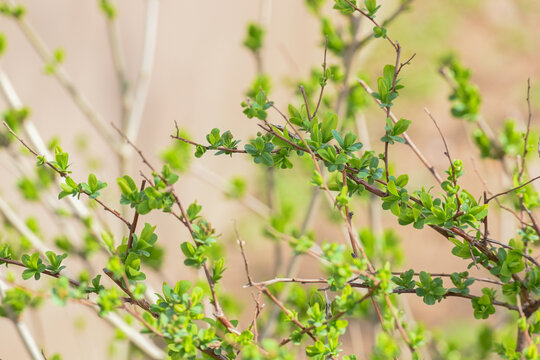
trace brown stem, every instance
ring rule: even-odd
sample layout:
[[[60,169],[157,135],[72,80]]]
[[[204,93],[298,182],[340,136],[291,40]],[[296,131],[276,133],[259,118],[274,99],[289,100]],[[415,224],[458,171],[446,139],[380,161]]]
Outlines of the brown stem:
[[[139,215],[138,211],[136,209],[133,220],[134,221],[132,221],[128,237],[128,241],[126,251],[126,253],[124,261],[126,260],[129,253],[132,247],[133,243],[134,234],[137,226]],[[141,192],[145,189],[146,180],[143,180],[141,184],[139,192]]]
[[[21,262],[14,260],[6,258],[0,257],[0,263],[4,263],[13,265],[28,269],[28,267],[26,266]],[[65,277],[67,277],[58,272],[52,272],[48,270],[46,270],[40,273],[56,278]],[[68,278],[69,283],[72,287],[79,288],[81,284],[78,282],[74,280]]]

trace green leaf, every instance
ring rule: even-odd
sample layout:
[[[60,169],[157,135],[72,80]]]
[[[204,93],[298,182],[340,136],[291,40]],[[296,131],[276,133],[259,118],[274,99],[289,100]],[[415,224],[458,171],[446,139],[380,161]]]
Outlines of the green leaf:
[[[113,3],[109,0],[100,0],[100,7],[102,11],[108,19],[112,20],[116,18],[116,14],[117,14],[116,8]]]
[[[409,120],[404,119],[400,119],[394,126],[393,128],[392,135],[395,136],[401,135],[403,133],[407,130],[409,126],[412,122]]]
[[[98,182],[96,176],[92,173],[90,173],[88,177],[88,184],[92,192],[96,190],[98,185]]]
[[[394,181],[390,180],[387,185],[387,189],[390,194],[397,196],[399,196],[399,193],[395,184]]]
[[[344,14],[347,15],[352,14],[355,10],[355,9],[351,4],[351,3],[355,5],[356,5],[356,0],[349,0],[349,2],[348,2],[344,0],[334,0],[335,4],[334,4],[333,8],[340,11]]]
[[[380,6],[381,5],[377,6],[377,1],[375,0],[365,0],[364,2],[367,12],[368,10],[368,15],[372,18],[373,18],[380,7]]]
[[[382,27],[375,26],[373,29],[375,39],[376,38],[382,38],[386,39],[387,33],[387,32],[386,28]]]
[[[265,32],[261,25],[253,22],[248,24],[246,36],[243,43],[248,49],[254,52],[259,51],[263,47],[263,43]]]
[[[4,34],[2,33],[0,33],[0,56],[2,56],[5,51],[7,47],[7,40]]]

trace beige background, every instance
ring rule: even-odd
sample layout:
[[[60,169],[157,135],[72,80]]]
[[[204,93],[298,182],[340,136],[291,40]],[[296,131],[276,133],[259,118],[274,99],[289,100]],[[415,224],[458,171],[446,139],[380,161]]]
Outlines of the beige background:
[[[403,82],[407,87],[393,112],[414,121],[409,134],[441,172],[447,165],[440,139],[423,111],[425,105],[436,115],[447,137],[453,156],[464,160],[467,170],[464,180],[478,196],[483,189],[472,169],[471,155],[477,153],[464,133],[469,127],[449,117],[448,87],[437,74],[437,58],[453,49],[472,70],[484,97],[483,115],[496,129],[507,116],[515,117],[521,125],[526,116],[525,92],[527,76],[533,81],[533,107],[537,110],[540,104],[538,56],[540,52],[540,5],[535,1],[439,1],[419,0],[388,31],[402,44],[405,57],[417,52],[416,58],[403,74]],[[157,163],[159,151],[170,142],[175,120],[200,142],[212,127],[228,129],[245,141],[258,130],[256,123],[242,115],[240,103],[255,72],[253,57],[242,46],[246,23],[261,17],[261,1],[249,0],[215,1],[183,1],[161,0],[156,53],[149,93],[138,142],[142,150]],[[85,175],[89,161],[100,158],[100,166],[94,172],[111,184],[103,196],[112,204],[117,198],[115,191],[116,163],[106,144],[89,124],[57,81],[43,72],[43,64],[13,21],[1,17],[0,30],[8,37],[8,50],[0,60],[0,66],[8,75],[22,101],[32,109],[32,118],[45,140],[59,134],[64,150],[70,152],[74,174]],[[120,113],[118,90],[103,17],[95,1],[22,1],[28,10],[28,18],[50,48],[62,47],[66,51],[65,67],[80,90],[107,121],[118,122]],[[284,109],[291,98],[290,81],[305,75],[322,61],[319,26],[300,1],[272,0],[264,57],[266,68],[274,80],[276,105]],[[91,312],[76,304],[61,309],[47,302],[41,310],[26,312],[24,318],[47,355],[60,352],[65,359],[102,359],[107,357],[109,340],[114,332]],[[251,315],[250,291],[241,288],[244,282],[238,253],[233,243],[232,221],[246,221],[247,212],[240,205],[224,200],[220,190],[186,174],[177,187],[185,202],[197,199],[204,207],[204,213],[229,245],[225,290],[246,298],[245,325]],[[401,233],[409,265],[435,272],[465,270],[465,263],[448,256],[451,245],[428,231],[419,232],[407,227]],[[119,20],[129,78],[134,79],[139,68],[142,44],[144,1],[119,1]],[[168,282],[195,276],[183,266],[178,244],[188,236],[171,218],[151,215],[147,221],[158,224],[159,242],[167,248],[165,271]],[[428,307],[412,296],[409,301],[415,319],[442,329],[472,316],[471,304],[450,299],[439,305]],[[237,174],[256,175],[250,186],[253,192],[261,176],[248,160],[205,157],[199,162],[226,179]],[[257,230],[245,230],[254,237],[247,239],[254,275],[260,280],[270,278],[272,244],[262,240]],[[374,42],[357,59],[353,73],[363,69],[374,81],[384,63],[391,63],[394,57],[383,42]],[[25,359],[27,355],[10,322],[4,319],[0,323],[0,359]],[[13,193],[13,173],[4,154],[0,170],[2,174],[1,191],[22,214],[39,216],[40,208],[21,205],[19,196]],[[420,164],[405,147],[399,145],[392,152],[397,169],[403,170]],[[480,166],[492,189],[501,189],[500,168],[494,161]],[[372,107],[366,114],[371,137],[377,140],[382,130],[382,114]],[[413,171],[412,185],[433,183],[425,169]],[[337,227],[317,226],[321,240],[340,236]],[[76,143],[81,136],[87,139],[91,151],[76,152]],[[305,260],[302,276],[317,274],[312,260]],[[385,1],[381,12],[383,17],[397,6],[395,1]],[[130,171],[134,178],[144,166],[134,157]],[[117,341],[115,358],[125,357],[122,346]],[[499,227],[495,219],[494,234],[500,235],[508,226]],[[149,281],[158,289],[161,281],[154,277]],[[363,335],[367,348],[372,334]],[[368,33],[371,27],[363,23],[362,32]],[[54,233],[44,235],[49,241]],[[387,225],[396,226],[391,218]],[[7,104],[0,99],[1,108]]]

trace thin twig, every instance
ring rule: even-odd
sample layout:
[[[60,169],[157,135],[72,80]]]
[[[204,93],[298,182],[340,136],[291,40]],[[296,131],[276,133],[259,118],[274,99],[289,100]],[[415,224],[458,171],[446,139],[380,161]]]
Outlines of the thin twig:
[[[139,216],[139,213],[136,209],[135,212],[133,220],[131,223],[131,225],[128,237],[128,241],[127,245],[125,258],[124,261],[126,260],[132,247],[133,243],[134,234],[136,229]],[[146,180],[143,180],[141,184],[139,192],[141,192],[145,189]]]
[[[370,16],[364,11],[358,7],[353,3],[349,0],[344,0],[357,11],[370,21],[376,26],[380,28],[384,27],[374,19],[375,18]],[[393,46],[396,51],[398,50],[399,45],[390,38],[391,37],[386,36],[386,40]]]
[[[396,57],[394,69],[394,73],[391,87],[390,92],[391,95],[395,93],[395,89],[398,76],[401,67],[398,67],[401,54],[401,46],[396,42],[397,47],[396,48]],[[386,182],[389,182],[389,142],[385,140],[384,149],[384,158],[385,172]],[[386,116],[385,123],[387,118],[388,119],[390,114],[391,108],[390,103],[386,107]]]
[[[28,267],[21,262],[7,258],[0,257],[0,263],[4,263],[13,265],[28,269]],[[56,278],[65,277],[67,276],[63,275],[59,272],[54,272],[47,270],[45,270],[40,273]],[[79,288],[81,284],[78,282],[72,279],[67,278],[69,282],[72,287]]]
[[[532,119],[532,113],[530,99],[530,91],[531,87],[530,82],[530,77],[527,82],[527,95],[526,99],[528,111],[528,115],[527,126],[525,135],[524,140],[524,147],[522,156],[521,161],[521,168],[518,175],[518,183],[521,182],[522,176],[524,172],[526,163],[526,157],[528,152],[528,148],[527,144],[530,132],[530,128]]]
[[[415,0],[406,0],[401,2],[401,5],[386,19],[382,22],[382,26],[385,27],[389,25],[403,12],[409,8],[409,5]],[[368,42],[374,38],[374,32],[370,32],[370,33],[356,43],[354,50],[355,52],[365,46]]]
[[[537,176],[526,182],[518,186],[503,192],[495,194],[487,199],[486,202],[487,203],[492,200],[500,196],[510,193],[523,187],[529,184],[538,179],[540,179],[540,176]]]
[[[444,135],[432,113],[429,111],[427,107],[424,107],[424,110],[433,122],[437,129],[440,135],[444,145],[445,149],[444,153],[448,160],[451,168],[452,174],[452,178],[453,186],[457,188],[457,182],[456,173],[453,160],[450,154],[449,148]],[[456,216],[460,213],[461,203],[458,192],[456,192],[455,196],[457,204]]]
[[[143,162],[150,170],[160,178],[163,183],[169,186],[169,190],[180,210],[182,216],[177,218],[185,225],[196,244],[194,230],[192,224],[182,203],[172,187],[169,184],[166,179],[161,176],[155,169],[152,164],[148,161],[141,150],[116,126],[113,123],[112,125],[119,134],[138,154]],[[222,323],[227,329],[229,331],[236,334],[241,334],[225,315],[217,297],[215,290],[214,282],[212,281],[212,277],[208,268],[207,262],[204,262],[202,266],[211,292],[215,313],[214,314],[218,321]]]
[[[119,151],[118,143],[116,138],[110,130],[102,116],[97,112],[75,85],[63,66],[60,64],[55,64],[55,70],[53,74],[68,93],[81,111],[98,132],[106,141],[114,151]],[[52,53],[38,33],[28,21],[26,16],[15,18],[15,22],[20,28],[42,60],[46,65],[54,58]],[[14,6],[13,0],[5,0],[9,5]]]
[[[244,241],[240,238],[236,224],[235,223],[234,227],[237,239],[241,252],[242,257],[244,262],[244,266],[248,282],[249,287],[250,286],[254,285],[251,275],[249,271],[249,266],[247,258],[245,252],[243,244],[244,244]]]
[[[406,140],[406,144],[410,147],[415,154],[429,171],[430,171],[440,185],[442,182],[442,178],[435,169],[425,157],[414,143],[406,132],[401,135]],[[358,78],[358,81],[368,94],[373,94],[373,90],[362,80]],[[395,115],[390,111],[389,116],[394,124],[398,121]],[[374,98],[375,102],[380,105],[381,102],[377,99]]]
[[[313,113],[312,117],[315,117],[319,109],[323,95],[327,80],[326,75],[327,57],[328,37],[329,36],[325,36],[324,55],[323,63],[322,68],[323,66],[323,71],[322,78],[324,79],[321,85],[319,96],[316,107]]]
[[[131,227],[131,224],[124,218],[121,215],[118,211],[111,208],[107,205],[97,198],[92,200],[95,200],[105,210],[109,212],[126,224],[126,226]],[[14,137],[26,148],[35,156],[38,157],[38,153],[25,143],[23,139],[18,136],[9,126],[4,120],[3,124]],[[47,160],[45,160],[45,164],[54,171],[64,178],[68,177],[68,173],[60,170],[50,162]],[[91,195],[84,190],[80,192],[86,195]]]
[[[146,9],[144,37],[141,64],[137,80],[134,87],[133,102],[133,106],[128,113],[125,130],[125,134],[130,140],[135,141],[141,124],[144,110],[149,89],[151,73],[154,60],[158,29],[159,5],[159,0],[146,0]]]

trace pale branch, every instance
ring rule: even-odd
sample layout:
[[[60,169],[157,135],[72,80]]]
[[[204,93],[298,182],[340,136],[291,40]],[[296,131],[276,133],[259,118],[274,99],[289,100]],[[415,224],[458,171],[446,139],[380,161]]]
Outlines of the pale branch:
[[[126,116],[128,104],[128,98],[129,82],[126,73],[126,67],[125,56],[120,38],[119,24],[116,16],[112,17],[105,16],[107,25],[107,37],[108,35],[110,49],[118,83],[121,102],[122,102],[122,117],[124,122]],[[122,124],[122,128],[126,125]]]
[[[45,360],[45,358],[36,342],[36,341],[25,322],[24,322],[19,318],[17,316],[9,305],[3,307],[6,313],[7,317],[11,320],[15,327],[19,336],[24,344],[25,347],[32,360]],[[6,293],[9,288],[7,284],[2,280],[0,280],[0,299],[3,304]]]
[[[126,125],[124,130],[126,137],[135,142],[142,121],[143,113],[149,89],[151,73],[154,61],[158,29],[159,6],[160,0],[146,0],[144,38],[141,62],[138,77],[134,87],[133,102],[133,107],[128,109]]]
[[[79,90],[74,83],[63,66],[60,64],[55,64],[55,70],[53,74],[68,93],[79,108],[91,124],[113,149],[116,153],[120,150],[117,144],[117,139],[111,131],[102,117],[93,107],[87,99]],[[49,63],[54,57],[52,53],[38,33],[27,20],[27,15],[13,19],[16,23],[45,64]],[[14,6],[14,2],[10,0],[3,0],[11,6]]]
[[[22,124],[22,128],[31,145],[40,153],[47,158],[51,157],[48,149],[42,137],[31,119],[26,119]],[[23,104],[8,78],[6,74],[0,69],[0,89],[4,96],[10,108],[18,110],[23,108]],[[74,214],[76,219],[82,222],[89,216],[90,212],[83,202],[74,197],[68,197],[67,201]],[[103,230],[103,226],[97,221],[93,221],[90,226],[91,231],[98,239]],[[54,211],[58,211],[59,207],[57,201],[49,201],[47,205],[54,208]],[[60,184],[60,179],[57,179],[58,184]]]
[[[131,227],[130,222],[123,217],[118,211],[111,208],[107,205],[97,198],[92,200],[94,200],[106,211],[110,212],[112,214],[120,220],[129,228]],[[39,157],[40,155],[28,145],[10,128],[8,124],[4,120],[3,124],[8,130],[27,150],[31,152],[34,156]],[[64,178],[68,177],[68,173],[58,169],[56,166],[49,161],[45,159],[44,163],[59,175]],[[90,195],[87,191],[83,190],[81,192],[88,196]]]

